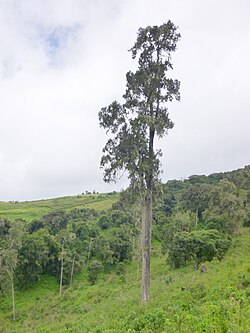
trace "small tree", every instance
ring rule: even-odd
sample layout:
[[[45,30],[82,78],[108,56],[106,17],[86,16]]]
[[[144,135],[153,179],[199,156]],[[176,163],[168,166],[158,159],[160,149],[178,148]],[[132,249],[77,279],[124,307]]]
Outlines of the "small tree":
[[[1,226],[8,225],[7,231],[0,236],[0,289],[4,290],[10,286],[11,290],[12,300],[12,317],[15,321],[15,302],[14,281],[14,275],[17,264],[18,258],[18,252],[21,246],[21,242],[23,233],[23,226],[22,222],[18,221],[12,222],[7,222],[5,219],[0,221]]]
[[[184,266],[191,261],[195,261],[195,268],[198,269],[200,264],[206,261],[211,261],[215,256],[221,261],[229,247],[230,243],[229,239],[225,237],[218,230],[212,229],[210,230],[195,230],[190,233],[184,232],[180,232],[176,234],[171,245],[169,252],[169,260],[172,265],[177,268]]]
[[[61,297],[62,293],[63,281],[64,270],[65,260],[67,256],[70,256],[70,261],[72,262],[73,270],[74,272],[75,256],[74,257],[75,252],[70,248],[70,243],[75,239],[76,235],[68,230],[64,229],[66,230],[61,230],[56,236],[56,237],[58,241],[61,245],[61,251],[59,254],[59,258],[61,262],[60,275],[60,283],[59,294]],[[72,271],[71,276],[73,279],[73,273]]]
[[[104,182],[117,181],[120,172],[127,170],[131,188],[140,194],[142,211],[142,302],[146,303],[150,296],[150,257],[151,241],[152,207],[154,193],[159,182],[160,164],[159,159],[161,152],[154,149],[155,136],[162,137],[173,127],[173,123],[170,119],[166,104],[174,99],[180,100],[179,88],[180,82],[166,77],[166,72],[173,67],[170,54],[176,50],[176,45],[180,37],[176,26],[170,21],[160,26],[149,26],[144,29],[140,28],[135,44],[131,49],[133,60],[138,56],[138,70],[134,73],[130,71],[126,74],[127,82],[126,91],[123,97],[125,102],[121,104],[115,101],[107,107],[102,108],[99,114],[100,126],[112,134],[112,138],[108,140],[103,150],[103,155],[101,161],[101,166],[104,170]]]
[[[50,259],[49,256],[49,246],[48,239],[50,235],[46,229],[43,228],[31,234],[25,233],[22,239],[22,245],[18,253],[18,262],[15,274],[17,282],[20,288],[24,289],[36,284],[39,279],[41,275],[45,270],[45,268]]]

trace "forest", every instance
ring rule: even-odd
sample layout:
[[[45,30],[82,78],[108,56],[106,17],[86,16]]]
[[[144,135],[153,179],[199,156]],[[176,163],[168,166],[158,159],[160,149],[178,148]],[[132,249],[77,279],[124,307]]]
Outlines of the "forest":
[[[35,324],[36,318],[31,319],[22,304],[22,297],[26,303],[28,294],[32,295],[39,299],[39,291],[47,279],[49,287],[49,294],[40,297],[46,308],[46,297],[51,297],[56,303],[55,310],[59,318],[63,314],[64,328],[57,328],[57,331],[90,332],[201,332],[198,321],[185,318],[182,324],[176,324],[162,305],[149,315],[147,311],[161,297],[153,292],[151,304],[143,308],[138,305],[140,301],[138,294],[140,278],[141,263],[140,230],[141,226],[140,209],[133,193],[128,189],[119,195],[111,193],[107,197],[114,198],[112,208],[98,209],[84,207],[50,210],[34,219],[9,219],[9,209],[1,210],[0,231],[0,288],[1,296],[0,317],[2,324],[0,332],[30,332],[34,326],[38,332],[53,332],[53,327],[39,330]],[[152,278],[160,276],[162,287],[173,285],[184,294],[190,293],[199,299],[206,291],[205,285],[194,281],[185,287],[185,274],[196,274],[209,279],[210,265],[219,272],[229,253],[234,256],[235,239],[247,236],[250,225],[250,166],[241,169],[229,172],[212,174],[208,176],[200,175],[193,175],[184,180],[171,180],[162,185],[153,206],[152,253]],[[122,324],[112,327],[111,321],[98,329],[97,322],[90,324],[85,320],[84,328],[77,328],[76,323],[71,322],[72,316],[65,316],[65,309],[61,308],[66,301],[72,305],[80,301],[71,298],[83,289],[96,291],[105,280],[115,295],[121,285],[123,291],[133,279],[136,292],[123,300],[127,305],[128,309],[119,314]],[[250,307],[250,266],[241,276],[237,286],[244,295],[241,301],[233,296],[236,291],[232,289],[228,298],[246,317]],[[217,305],[214,306],[215,317],[210,316],[210,322],[203,323],[204,332],[234,332],[233,328],[222,328],[230,324],[230,320],[225,319],[225,323],[217,318]],[[238,332],[246,332],[245,328],[250,326],[249,319],[239,319],[236,326]],[[112,296],[96,295],[95,302],[99,305]],[[80,302],[86,306],[94,301],[85,295]],[[92,194],[80,194],[74,200],[87,199]],[[96,193],[93,198],[100,201],[105,195]],[[173,307],[181,301],[172,296]],[[241,249],[249,256],[249,247]],[[136,303],[138,308],[136,314],[132,311]],[[23,323],[30,324],[22,331]],[[174,278],[181,272],[183,278]],[[183,315],[189,300],[182,309]],[[20,203],[8,203],[10,207]],[[236,311],[232,305],[232,314]],[[66,322],[71,329],[66,329]],[[227,317],[231,315],[228,309]]]

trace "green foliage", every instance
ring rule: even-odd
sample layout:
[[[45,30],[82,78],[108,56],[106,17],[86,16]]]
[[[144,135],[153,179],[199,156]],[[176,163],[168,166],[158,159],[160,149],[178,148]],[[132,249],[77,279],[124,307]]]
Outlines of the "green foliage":
[[[47,214],[40,219],[28,224],[28,231],[23,238],[23,243],[18,255],[18,265],[16,273],[16,279],[20,288],[24,289],[37,283],[42,274],[49,273],[55,276],[64,285],[71,284],[75,273],[79,272],[84,263],[89,264],[89,261],[95,260],[100,261],[105,269],[110,269],[110,266],[127,259],[131,260],[132,245],[130,237],[134,235],[132,219],[122,211],[116,210],[100,214],[93,210],[88,209],[72,210],[67,214],[63,211],[53,211]],[[109,221],[110,225],[105,234],[98,226],[100,221],[105,219]],[[8,226],[6,221],[5,225],[1,224],[2,228],[8,230]]]
[[[52,235],[54,235],[60,232],[61,230],[66,228],[68,220],[67,219],[66,212],[63,210],[59,210],[57,211],[53,211],[47,214],[42,217],[42,221],[44,226],[49,232]]]
[[[90,239],[98,237],[98,236],[100,233],[100,231],[97,225],[94,224],[96,223],[92,223],[89,221],[85,221],[81,219],[71,220],[71,226],[72,230],[80,240],[86,244],[88,244],[88,243]]]
[[[99,219],[97,224],[98,224],[99,227],[103,230],[108,229],[111,225],[111,220],[109,216],[105,214],[103,214]]]
[[[219,218],[221,222],[224,223],[223,227],[223,231],[232,234],[236,232],[239,228],[239,227],[243,226],[245,215],[245,211],[242,198],[239,195],[236,186],[232,183],[225,179],[222,179],[217,185],[212,188],[210,192],[210,196],[208,208],[204,213],[204,218],[208,221],[215,218]]]
[[[207,217],[204,223],[204,228],[209,230],[210,229],[215,229],[221,232],[225,232],[228,231],[227,228],[227,218],[224,216],[223,215],[219,216],[214,216],[212,215]]]
[[[182,201],[184,208],[189,210],[197,214],[197,219],[201,220],[202,218],[202,214],[207,207],[208,207],[208,203],[209,199],[208,195],[210,188],[210,186],[203,181],[201,185],[199,181],[197,185],[192,185],[182,193]],[[193,184],[192,180],[191,182],[191,177],[189,177],[189,181]]]
[[[9,229],[11,228],[11,222],[9,220],[5,219],[0,219],[0,237],[1,241],[3,241],[9,233]]]
[[[157,333],[157,332],[161,333],[163,328],[164,330],[165,316],[165,311],[162,309],[151,309],[145,314],[139,315],[136,312],[130,315],[129,314],[128,320],[126,325],[127,331],[127,332],[131,333],[142,332],[146,333],[149,332],[153,332]]]
[[[210,261],[217,256],[221,261],[231,242],[223,236],[216,230],[195,230],[190,233],[184,232],[180,232],[176,234],[171,245],[169,253],[169,260],[172,265],[177,268],[184,266],[188,263],[194,261],[197,270],[199,266],[202,262]]]
[[[109,231],[108,236],[108,241],[110,245],[110,249],[112,253],[113,262],[120,262],[126,260],[131,260],[132,250],[132,243],[131,245],[132,237],[132,230],[129,228],[125,226],[121,226],[120,228],[113,228]]]
[[[125,268],[125,263],[123,262],[118,262],[118,264],[116,266],[116,271],[117,275],[122,276],[124,276],[125,270],[126,266]]]
[[[250,190],[248,190],[246,194],[245,200],[244,201],[244,205],[246,213],[246,216],[245,217],[243,226],[246,227],[250,227]]]
[[[19,251],[18,256],[18,263],[17,268],[15,274],[16,280],[19,288],[26,288],[35,284],[39,279],[42,273],[46,270],[46,266],[55,260],[56,253],[53,251],[58,251],[58,247],[52,237],[46,229],[41,229],[31,234],[24,234],[22,241],[22,246]]]
[[[33,222],[0,220],[0,283],[5,295],[0,295],[0,319],[2,332],[107,332],[125,333],[130,332],[236,332],[243,333],[248,332],[250,325],[250,273],[249,258],[250,244],[249,231],[247,226],[250,200],[247,168],[232,173],[216,174],[210,176],[192,177],[190,181],[171,181],[163,187],[163,199],[155,203],[153,225],[152,268],[151,302],[143,308],[139,303],[139,282],[140,264],[138,260],[139,252],[136,244],[140,241],[138,234],[140,223],[140,212],[133,196],[129,199],[121,194],[122,201],[109,211],[98,211],[85,207],[79,207],[61,214],[66,219],[65,223],[57,223],[57,212],[50,214],[52,225],[49,218],[40,216]],[[34,287],[15,292],[16,300],[16,322],[11,324],[11,281],[3,270],[9,262],[17,287]],[[62,235],[76,234],[72,239],[64,239],[64,249],[63,292],[61,297],[57,297],[61,263],[62,247]],[[196,195],[207,183],[206,208],[199,217],[195,208],[200,205]],[[166,258],[175,261],[180,268],[176,269],[168,265]],[[21,207],[22,203],[8,203],[9,206]],[[104,228],[100,222],[103,216],[106,224]],[[246,228],[240,229],[244,222]],[[164,246],[164,255],[160,252]],[[81,195],[77,200],[83,200]],[[91,200],[95,201],[96,195]],[[72,285],[71,275],[74,281]]]
[[[98,276],[103,270],[103,266],[102,262],[98,261],[99,260],[95,260],[91,262],[88,267],[88,281],[93,285],[95,284],[98,278]]]
[[[108,236],[103,234],[102,234],[93,240],[93,243],[91,247],[91,257],[96,259],[101,262],[106,266],[113,265],[114,263],[113,250],[112,252]]]
[[[159,240],[160,239],[162,243],[162,247],[164,252],[168,251],[172,245],[172,244],[177,233],[181,232],[185,232],[187,233],[193,230],[193,229],[195,225],[195,219],[194,214],[193,214],[189,211],[185,212],[181,211],[179,211],[169,217],[165,217],[165,223],[162,223],[160,227],[158,223],[159,236]],[[162,216],[162,221],[164,221],[164,219]]]
[[[118,227],[130,224],[130,225],[134,223],[133,222],[132,217],[125,213],[125,211],[119,210],[112,210],[111,214],[111,218],[113,226]]]
[[[216,246],[216,257],[221,261],[227,249],[230,242],[230,235],[237,233],[240,227],[244,225],[248,225],[248,217],[250,209],[250,202],[246,186],[249,169],[245,168],[236,171],[207,176],[192,176],[188,179],[183,181],[169,181],[164,187],[164,196],[162,204],[154,210],[154,221],[153,232],[154,236],[162,242],[163,251],[167,252],[171,250],[171,255],[180,252],[179,265],[183,265],[196,259],[190,259],[188,254],[182,248],[181,242],[190,242],[191,233],[202,229],[211,230],[215,230],[224,235],[225,240],[220,241]],[[186,237],[182,235],[181,240],[177,240],[183,231]],[[237,188],[235,184],[244,188]],[[211,253],[215,252],[211,247]],[[234,180],[234,183],[228,180]],[[166,202],[168,205],[166,209]],[[173,251],[174,246],[176,250]],[[243,174],[246,178],[242,177]]]
[[[241,236],[233,239],[233,244],[223,261],[219,265],[217,259],[207,264],[208,270],[205,275],[188,267],[177,270],[170,269],[166,264],[164,257],[152,257],[152,296],[151,301],[146,307],[141,307],[138,300],[138,283],[136,271],[136,263],[124,266],[126,277],[125,281],[115,274],[99,274],[98,282],[90,286],[86,283],[86,272],[82,273],[77,280],[74,288],[68,288],[60,299],[55,293],[56,284],[52,277],[43,276],[36,287],[16,295],[17,303],[17,320],[12,323],[9,318],[11,310],[9,299],[1,299],[0,319],[1,323],[1,328],[5,333],[12,332],[64,332],[69,331],[82,333],[95,332],[115,333],[156,332],[173,332],[177,333],[196,332],[235,332],[244,333],[248,332],[250,324],[249,307],[249,269],[250,234],[246,227]],[[168,284],[163,279],[163,274],[169,277]]]
[[[165,194],[164,192],[163,203],[162,207],[164,211],[167,215],[171,215],[173,212],[173,208],[175,207],[176,203],[176,197],[170,192],[166,192]]]
[[[10,288],[11,284],[13,285],[14,277],[16,273],[16,269],[18,262],[18,252],[22,245],[22,238],[24,231],[24,226],[22,221],[16,221],[12,222],[4,219],[0,221],[0,293],[5,291]]]
[[[31,233],[38,231],[40,229],[44,228],[45,225],[43,220],[35,220],[37,219],[33,220],[29,223],[28,222],[27,230],[30,234]]]

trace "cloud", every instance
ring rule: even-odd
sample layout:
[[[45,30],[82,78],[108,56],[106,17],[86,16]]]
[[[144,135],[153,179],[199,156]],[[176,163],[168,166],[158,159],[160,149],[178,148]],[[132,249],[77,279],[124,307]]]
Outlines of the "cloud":
[[[159,144],[163,152],[162,166],[164,171],[163,179],[186,177],[195,173],[206,173],[237,168],[249,163],[248,147],[250,143],[248,87],[249,83],[250,27],[248,16],[250,6],[248,1],[193,1],[133,0],[123,1],[43,0],[29,0],[21,1],[14,0],[0,2],[0,124],[0,173],[1,177],[0,200],[25,200],[80,193],[87,190],[109,191],[127,186],[126,179],[114,186],[103,183],[99,163],[103,147],[107,138],[104,132],[99,128],[97,115],[100,108],[121,97],[124,93],[126,71],[137,68],[128,51],[135,41],[138,28],[148,25],[161,24],[169,18],[178,25],[182,36],[177,52],[173,56],[174,72],[169,75],[180,79],[182,100],[169,106],[170,114],[176,125]]]

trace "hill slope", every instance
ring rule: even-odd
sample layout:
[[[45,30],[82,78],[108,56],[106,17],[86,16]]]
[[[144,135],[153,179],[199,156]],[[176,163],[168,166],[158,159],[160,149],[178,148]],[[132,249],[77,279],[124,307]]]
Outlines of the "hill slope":
[[[212,332],[250,332],[250,267],[249,263],[250,245],[250,168],[246,167],[235,171],[205,176],[194,175],[183,181],[173,180],[163,186],[163,199],[155,204],[153,215],[153,225],[151,301],[146,307],[140,304],[140,240],[140,209],[135,197],[129,197],[126,193],[92,194],[28,202],[0,202],[0,294],[0,314],[0,332],[66,332],[121,333]],[[10,279],[5,268],[9,268],[16,259],[14,275],[16,294],[16,321],[11,320],[11,310]],[[63,292],[59,297],[59,287],[60,273],[63,280]],[[22,218],[26,221],[13,221]]]
[[[0,202],[0,218],[15,219],[24,219],[28,221],[35,219],[41,218],[45,214],[53,210],[58,210],[63,209],[67,211],[77,208],[77,209],[86,208],[92,208],[98,210],[109,209],[115,201],[116,202],[119,198],[119,193],[107,193],[105,194],[90,194],[74,196],[70,196],[58,198],[43,200],[20,202]]]
[[[0,322],[0,332],[100,332],[105,333],[118,332],[218,332],[250,332],[250,267],[249,263],[250,245],[250,230],[246,227],[240,235],[233,240],[233,245],[221,263],[216,260],[206,264],[207,271],[203,273],[194,270],[192,266],[180,269],[170,269],[166,262],[166,258],[160,254],[159,244],[155,243],[153,247],[152,274],[152,298],[150,304],[144,306],[140,306],[140,281],[136,264],[127,265],[124,274],[112,273],[104,276],[93,286],[88,285],[84,271],[79,275],[74,287],[69,289],[65,289],[62,297],[58,297],[58,288],[53,277],[42,277],[38,286],[25,292],[16,294],[17,319],[15,323],[11,321],[11,300],[7,298],[1,303]]]

